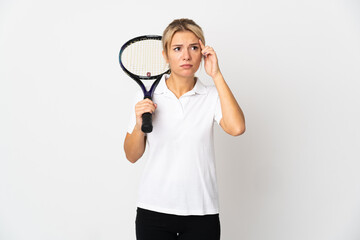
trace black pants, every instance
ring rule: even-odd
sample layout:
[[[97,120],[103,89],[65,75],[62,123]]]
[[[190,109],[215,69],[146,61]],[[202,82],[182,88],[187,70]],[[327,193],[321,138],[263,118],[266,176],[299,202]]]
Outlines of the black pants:
[[[181,216],[156,212],[139,208],[137,209],[136,224],[136,232],[137,240],[220,240],[220,225],[219,214],[199,216]]]

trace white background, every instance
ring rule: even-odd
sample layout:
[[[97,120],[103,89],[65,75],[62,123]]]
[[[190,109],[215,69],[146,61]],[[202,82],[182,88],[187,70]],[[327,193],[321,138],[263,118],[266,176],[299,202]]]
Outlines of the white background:
[[[118,66],[118,51],[123,43],[133,37],[145,34],[160,34],[171,20],[182,17],[192,18],[203,28],[207,42],[217,51],[222,72],[246,115],[247,129],[246,134],[235,138],[225,134],[218,126],[215,130],[218,179],[220,192],[222,240],[360,240],[360,102],[359,91],[360,69],[360,2],[355,0],[314,0],[290,1],[286,0],[202,1],[130,1],[112,0],[96,1],[74,0],[53,1],[45,0],[0,0],[0,240],[90,240],[135,239],[134,220],[138,185],[143,167],[142,160],[133,165],[124,158],[123,143],[130,112],[129,100],[138,87]],[[203,68],[197,76],[205,77]]]

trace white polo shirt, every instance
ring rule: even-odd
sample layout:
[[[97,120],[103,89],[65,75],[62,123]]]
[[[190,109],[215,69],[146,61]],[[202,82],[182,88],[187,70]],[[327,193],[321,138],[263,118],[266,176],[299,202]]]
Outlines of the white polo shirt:
[[[153,100],[158,106],[153,116],[153,131],[147,135],[146,152],[141,160],[146,162],[140,185],[137,206],[141,208],[164,213],[179,215],[202,215],[219,213],[219,206],[215,162],[214,155],[213,128],[215,120],[219,125],[222,116],[220,103],[217,91],[215,86],[205,86],[198,79],[193,89],[182,96],[178,99],[168,88],[165,81],[169,76],[165,74],[159,83],[154,93]],[[128,132],[132,132],[136,123],[135,114],[132,113],[129,125]],[[139,91],[137,102],[144,96]]]

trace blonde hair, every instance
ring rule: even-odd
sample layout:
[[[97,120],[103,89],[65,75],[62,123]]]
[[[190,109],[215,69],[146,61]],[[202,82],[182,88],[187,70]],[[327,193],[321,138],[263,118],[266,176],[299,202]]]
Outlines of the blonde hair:
[[[203,32],[200,26],[196,24],[193,20],[185,18],[181,18],[183,19],[176,19],[171,22],[164,31],[163,33],[162,40],[163,49],[166,57],[168,56],[168,49],[173,37],[176,32],[187,31],[189,31],[195,34],[202,42],[205,46],[205,40]]]

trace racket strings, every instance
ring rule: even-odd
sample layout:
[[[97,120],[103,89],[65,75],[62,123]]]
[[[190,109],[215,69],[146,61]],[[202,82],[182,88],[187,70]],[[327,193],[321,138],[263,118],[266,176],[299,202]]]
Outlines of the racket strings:
[[[135,75],[147,77],[154,76],[162,74],[168,70],[168,66],[162,55],[162,44],[160,40],[147,39],[133,43],[126,48],[124,50],[121,57],[121,61],[126,69]]]

